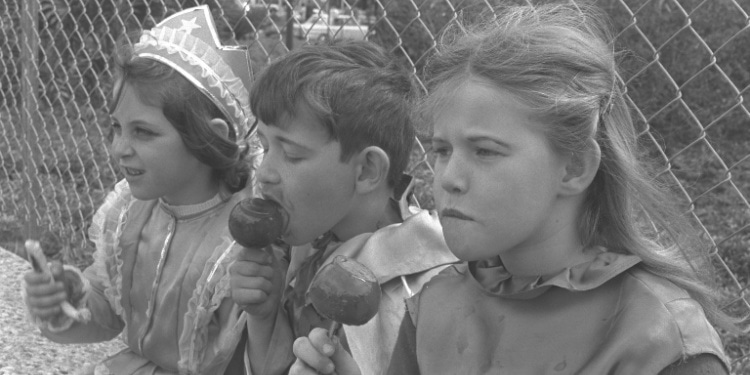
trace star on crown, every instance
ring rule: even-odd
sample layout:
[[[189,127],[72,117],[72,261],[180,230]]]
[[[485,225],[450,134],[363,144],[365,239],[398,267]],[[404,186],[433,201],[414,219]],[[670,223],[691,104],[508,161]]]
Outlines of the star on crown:
[[[196,17],[193,18],[189,20],[181,20],[182,24],[182,26],[178,29],[182,31],[183,31],[188,34],[189,34],[195,29],[202,27],[198,25],[196,23]]]
[[[255,122],[249,107],[249,90],[252,80],[252,74],[247,53],[247,46],[223,46],[220,40],[209,7],[205,5],[189,8],[174,14],[160,22],[152,30],[146,30],[140,40],[134,47],[137,56],[157,60],[173,68],[193,83],[218,106],[229,118],[234,119],[235,133],[238,138],[243,138],[254,130],[250,126]]]

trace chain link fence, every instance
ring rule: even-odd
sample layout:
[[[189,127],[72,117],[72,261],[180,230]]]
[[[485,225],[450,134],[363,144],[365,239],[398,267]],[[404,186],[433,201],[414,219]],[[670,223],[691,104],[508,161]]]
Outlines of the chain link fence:
[[[469,19],[499,3],[524,3],[532,1],[484,0],[240,0],[5,0],[0,6],[0,248],[19,249],[23,239],[48,232],[56,234],[65,245],[64,260],[84,267],[91,258],[85,235],[93,213],[119,177],[110,161],[107,149],[112,80],[111,53],[118,37],[151,26],[178,10],[205,3],[211,7],[223,43],[248,45],[255,72],[286,52],[305,43],[339,37],[366,38],[393,50],[419,80],[426,57],[435,52],[435,41],[440,31],[460,18]],[[676,191],[709,246],[705,250],[717,267],[716,277],[725,310],[746,320],[750,314],[750,202],[750,113],[744,99],[750,95],[750,0],[601,0],[593,2],[610,13],[617,36],[615,49],[629,51],[622,55],[622,75],[646,151],[661,161],[660,175],[676,183]],[[724,334],[724,340],[735,374],[750,374],[750,337]],[[429,184],[431,169],[422,143],[416,153],[411,171],[426,181],[419,200],[430,207]]]

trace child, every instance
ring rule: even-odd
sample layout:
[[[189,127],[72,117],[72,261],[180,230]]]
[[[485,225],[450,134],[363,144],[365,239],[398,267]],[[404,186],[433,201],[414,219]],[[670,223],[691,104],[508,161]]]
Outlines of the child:
[[[291,351],[294,338],[307,335],[311,328],[330,325],[317,315],[305,295],[311,279],[320,267],[339,255],[345,255],[366,265],[375,273],[381,285],[382,297],[378,315],[363,326],[344,326],[341,332],[354,356],[368,373],[382,373],[381,365],[388,363],[405,308],[404,299],[421,288],[422,283],[456,259],[445,246],[436,216],[408,205],[412,178],[402,174],[408,163],[416,133],[411,117],[413,104],[417,91],[409,74],[396,66],[393,57],[367,41],[340,41],[330,45],[309,46],[294,50],[269,66],[254,83],[251,93],[251,108],[260,121],[258,135],[265,153],[256,173],[260,191],[265,198],[278,202],[288,214],[288,225],[282,239],[293,247],[284,285],[285,260],[267,255],[259,249],[246,249],[232,269],[232,298],[249,313],[249,362],[254,374],[286,373],[294,358]]]
[[[679,239],[679,214],[671,215],[666,199],[636,159],[637,134],[615,71],[615,61],[602,16],[593,9],[569,4],[511,7],[449,44],[429,63],[430,94],[423,108],[433,124],[432,149],[436,155],[434,193],[445,238],[453,254],[468,263],[448,268],[424,286],[420,294],[409,300],[389,374],[727,374],[728,363],[719,338],[706,316],[719,323],[724,318],[674,246],[666,246],[649,235],[638,214],[643,209],[654,222]],[[332,366],[324,357],[322,347],[331,344],[320,329],[294,345],[299,360],[290,373],[297,374]],[[338,375],[346,374],[351,359],[341,355],[334,359]]]
[[[248,88],[251,76],[246,51],[237,48],[221,47],[207,5],[176,13],[142,35],[140,41],[131,47],[123,46],[117,61],[119,76],[115,88],[113,138],[111,152],[125,177],[109,195],[94,217],[89,235],[96,246],[93,264],[83,272],[91,288],[82,302],[91,313],[90,321],[74,322],[60,313],[60,304],[68,298],[61,281],[52,284],[43,274],[30,272],[25,275],[27,303],[44,336],[59,343],[85,343],[109,340],[120,334],[127,348],[97,364],[96,374],[222,374],[229,364],[245,324],[229,295],[227,249],[232,249],[227,223],[230,210],[246,193],[240,191],[246,186],[250,172],[247,156],[251,150],[246,138],[251,134]]]

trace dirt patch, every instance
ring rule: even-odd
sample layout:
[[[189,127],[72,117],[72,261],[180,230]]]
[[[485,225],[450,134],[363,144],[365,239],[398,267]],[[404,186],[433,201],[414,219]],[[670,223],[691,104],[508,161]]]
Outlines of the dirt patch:
[[[43,375],[74,374],[88,364],[93,364],[110,354],[118,351],[125,346],[118,339],[108,342],[96,344],[60,344],[52,342],[41,336],[38,330],[28,319],[21,295],[23,275],[32,268],[24,259],[4,249],[0,248],[0,325],[0,375]]]

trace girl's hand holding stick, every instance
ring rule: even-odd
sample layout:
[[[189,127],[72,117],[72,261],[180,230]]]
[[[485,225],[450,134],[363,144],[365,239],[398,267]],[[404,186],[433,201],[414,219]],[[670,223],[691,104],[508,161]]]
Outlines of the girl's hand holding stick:
[[[25,245],[26,252],[35,274],[43,275],[48,284],[54,286],[58,281],[63,284],[61,288],[47,287],[40,288],[39,278],[34,276],[26,276],[27,285],[26,290],[28,303],[33,315],[43,320],[58,311],[53,305],[58,305],[61,312],[66,316],[78,322],[87,322],[90,318],[90,312],[86,307],[76,308],[72,303],[84,305],[83,300],[88,289],[88,282],[76,268],[68,266],[64,266],[58,262],[53,263],[51,267],[39,241],[35,240],[26,240]],[[37,308],[48,313],[38,314],[34,313]]]

